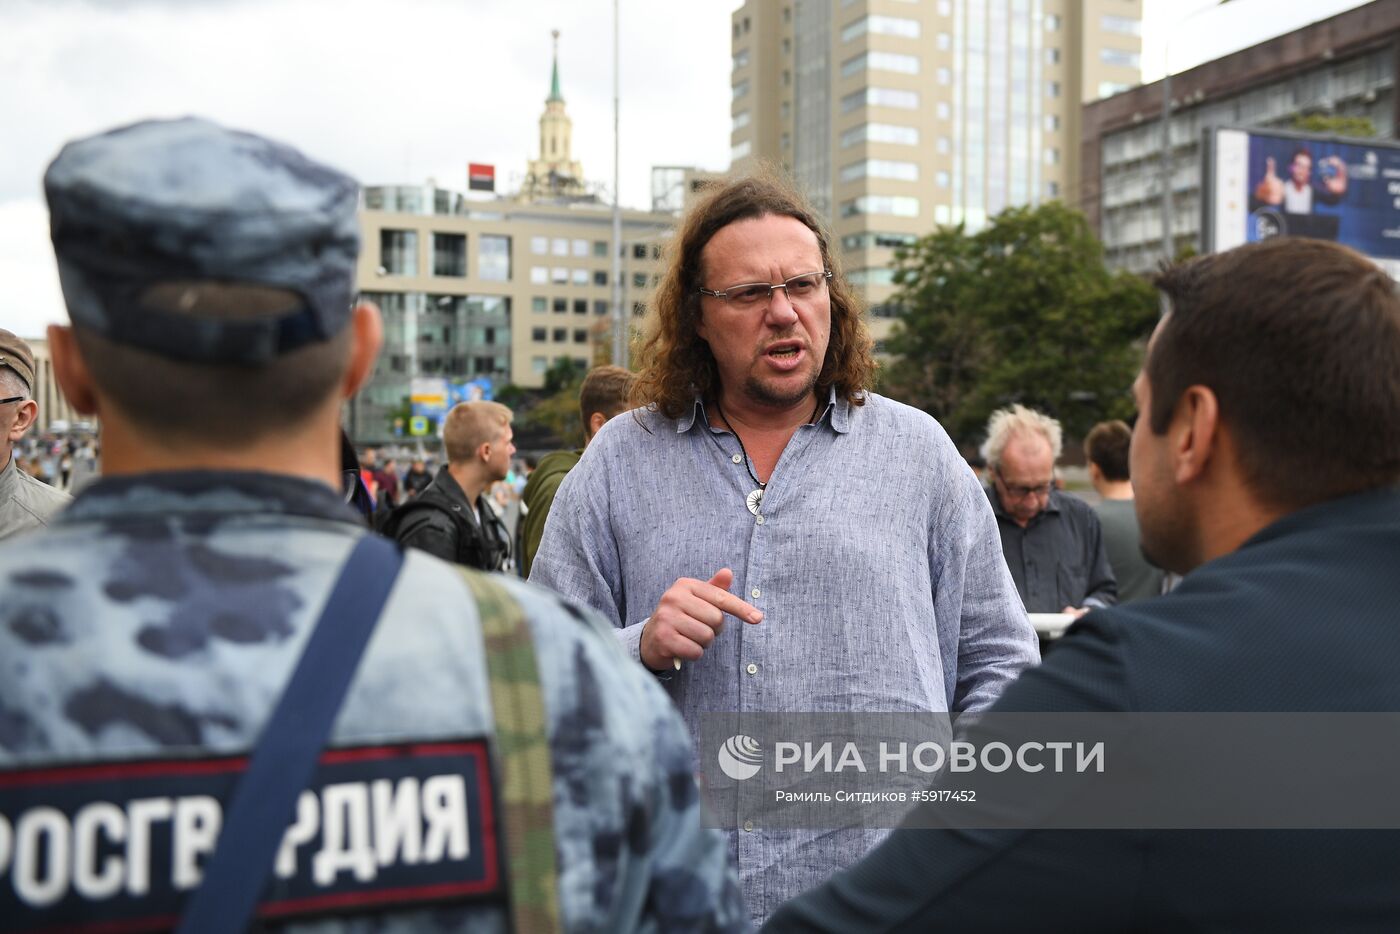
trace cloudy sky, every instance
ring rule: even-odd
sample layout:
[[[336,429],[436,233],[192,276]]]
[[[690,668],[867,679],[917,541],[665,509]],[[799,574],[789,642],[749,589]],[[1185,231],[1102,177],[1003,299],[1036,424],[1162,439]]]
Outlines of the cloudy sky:
[[[40,335],[46,323],[65,319],[47,236],[40,182],[43,170],[65,140],[145,117],[195,113],[285,140],[369,183],[436,181],[446,187],[463,189],[467,161],[495,163],[499,185],[508,186],[537,146],[537,119],[548,91],[552,28],[559,28],[562,89],[574,124],[575,155],[590,178],[612,183],[612,3],[608,0],[2,0],[0,7],[0,179],[0,282],[9,298],[0,325],[24,335]],[[621,188],[625,205],[648,205],[650,166],[672,163],[726,168],[729,148],[729,15],[740,0],[621,0],[622,149]],[[1212,0],[1146,0],[1144,70],[1147,80],[1160,76],[1168,47],[1174,72],[1351,7],[1358,0],[1238,0],[1218,9]]]

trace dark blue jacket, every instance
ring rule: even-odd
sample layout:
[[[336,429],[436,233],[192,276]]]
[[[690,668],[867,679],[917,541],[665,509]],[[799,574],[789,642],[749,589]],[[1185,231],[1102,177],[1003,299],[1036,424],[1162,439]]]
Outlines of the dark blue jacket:
[[[897,931],[1400,931],[1400,831],[980,831],[898,830],[860,864],[778,910],[764,931],[892,932]],[[1349,497],[1295,512],[1259,532],[1235,552],[1197,568],[1172,595],[1090,613],[1075,625],[1040,667],[1026,671],[992,709],[1008,711],[1281,712],[1400,711],[1400,492],[1380,491]]]

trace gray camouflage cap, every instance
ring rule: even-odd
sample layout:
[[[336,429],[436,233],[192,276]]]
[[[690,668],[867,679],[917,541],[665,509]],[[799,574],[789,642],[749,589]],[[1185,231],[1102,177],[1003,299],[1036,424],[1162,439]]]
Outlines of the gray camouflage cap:
[[[359,237],[356,213],[359,186],[352,178],[311,160],[288,146],[196,118],[142,122],[67,144],[46,171],[44,182],[61,285],[73,323],[114,341],[178,360],[258,366],[303,346],[335,336],[349,321]],[[151,307],[145,298],[153,286],[184,282],[219,283],[285,290],[300,296],[299,306],[280,313],[258,316],[217,317]]]

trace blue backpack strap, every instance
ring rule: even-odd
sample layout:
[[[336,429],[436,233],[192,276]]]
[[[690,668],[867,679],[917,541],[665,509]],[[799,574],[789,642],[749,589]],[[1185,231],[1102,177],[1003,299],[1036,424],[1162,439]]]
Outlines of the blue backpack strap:
[[[297,798],[308,785],[364,651],[403,562],[403,553],[392,541],[366,534],[355,546],[331,592],[294,671],[254,749],[247,770],[232,797],[214,853],[205,868],[202,883],[187,902],[178,929],[181,934],[245,931],[268,881],[276,851],[294,815]]]

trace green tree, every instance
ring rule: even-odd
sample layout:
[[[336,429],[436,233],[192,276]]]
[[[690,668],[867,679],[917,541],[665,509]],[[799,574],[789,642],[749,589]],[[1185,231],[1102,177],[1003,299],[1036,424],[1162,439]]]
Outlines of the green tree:
[[[1294,116],[1292,123],[1292,129],[1302,132],[1336,136],[1369,138],[1377,135],[1375,124],[1369,117],[1313,114]]]
[[[962,227],[940,228],[897,256],[895,280],[899,287],[894,299],[903,311],[886,346],[893,357],[886,384],[891,395],[934,414],[959,443],[970,443],[979,436],[991,411],[1014,401],[1033,406],[1059,418],[1071,435],[1082,435],[1099,419],[1128,416],[1133,410],[1129,388],[1141,358],[1141,347],[1156,320],[1158,305],[1153,288],[1140,277],[1105,269],[1102,248],[1081,214],[1055,202],[1036,208],[1012,208],[995,217],[983,231],[969,236]]]

